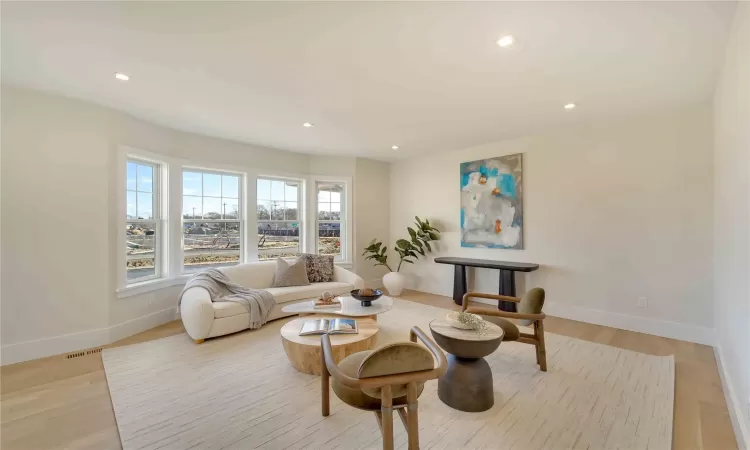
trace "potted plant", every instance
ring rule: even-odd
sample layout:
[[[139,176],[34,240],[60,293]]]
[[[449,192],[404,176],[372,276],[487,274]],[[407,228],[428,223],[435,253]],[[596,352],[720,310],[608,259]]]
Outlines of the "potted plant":
[[[363,256],[376,262],[375,266],[384,265],[390,272],[383,277],[383,282],[390,295],[398,296],[402,293],[406,279],[404,275],[399,272],[404,261],[411,264],[420,256],[425,256],[426,252],[432,252],[430,242],[439,240],[441,232],[431,225],[428,220],[423,221],[416,216],[415,228],[407,227],[410,239],[397,239],[394,249],[399,256],[398,266],[395,271],[388,264],[387,246],[377,239],[373,239],[364,250]]]

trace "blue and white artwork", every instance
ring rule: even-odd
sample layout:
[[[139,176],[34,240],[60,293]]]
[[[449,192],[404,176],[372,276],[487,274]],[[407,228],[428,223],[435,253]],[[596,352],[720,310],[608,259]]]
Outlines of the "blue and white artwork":
[[[514,249],[523,249],[522,154],[514,154],[494,158],[462,163],[460,168],[461,172],[461,207],[460,214],[461,246]]]

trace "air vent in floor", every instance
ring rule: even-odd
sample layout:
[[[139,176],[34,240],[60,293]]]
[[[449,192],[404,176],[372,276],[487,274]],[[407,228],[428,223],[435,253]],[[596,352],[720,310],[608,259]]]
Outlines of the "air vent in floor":
[[[72,359],[99,353],[103,350],[102,348],[98,348],[96,349],[92,349],[84,351],[72,353],[66,355],[66,359]]]

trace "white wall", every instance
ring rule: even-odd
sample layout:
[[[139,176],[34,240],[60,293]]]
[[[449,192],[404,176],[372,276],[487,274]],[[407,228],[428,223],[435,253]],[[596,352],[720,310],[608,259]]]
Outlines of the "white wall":
[[[37,340],[84,331],[105,330],[108,326],[109,291],[108,258],[109,232],[108,226],[109,116],[94,108],[58,97],[31,95],[19,91],[2,89],[2,96],[2,269],[2,331],[3,353],[13,349],[5,349],[6,345]],[[88,245],[77,245],[83,236],[88,240]]]
[[[366,260],[362,254],[363,250],[373,238],[377,238],[389,243],[389,219],[390,215],[389,204],[389,174],[390,164],[366,159],[359,158],[356,162],[355,203],[355,221],[357,225],[355,236],[354,256],[357,273],[364,278],[366,287],[382,287],[382,276],[388,271],[382,267],[374,267],[372,260]]]
[[[174,319],[179,285],[127,298],[116,298],[118,263],[118,152],[121,145],[169,156],[188,159],[201,163],[250,168],[272,172],[349,176],[357,183],[357,159],[307,155],[258,147],[176,131],[139,120],[119,112],[89,103],[40,92],[2,85],[2,92],[2,238],[2,293],[1,318],[2,364],[10,363],[104,344]],[[355,210],[367,216],[369,200],[378,209],[388,209],[387,201],[367,194],[355,195]],[[354,234],[366,235],[372,232],[372,224],[367,224],[361,232],[355,219]],[[365,175],[364,185],[374,186]],[[84,236],[88,245],[78,245]],[[387,177],[387,169],[380,167],[381,172]],[[359,246],[358,241],[353,252],[356,256]],[[380,163],[364,161],[363,165]],[[382,227],[387,230],[387,218]],[[371,276],[367,266],[365,276]]]
[[[432,256],[444,255],[539,263],[542,268],[525,276],[525,287],[540,286],[547,290],[547,313],[702,342],[711,342],[712,313],[712,140],[710,107],[705,105],[553,132],[545,135],[495,143],[393,164],[390,176],[391,242],[406,234],[405,227],[411,224],[415,215],[429,219],[443,231],[438,253]],[[461,248],[459,236],[459,163],[514,153],[524,153],[524,213],[525,250]],[[412,275],[411,288],[443,295],[452,294],[453,267],[434,263],[430,259],[404,269]],[[474,282],[476,291],[498,292],[498,271],[478,268]],[[638,296],[648,297],[648,309],[636,308]]]
[[[741,2],[738,7],[714,101],[715,156],[714,217],[715,236],[714,261],[714,313],[720,369],[728,396],[727,401],[732,416],[739,447],[750,448],[750,339],[750,3]]]

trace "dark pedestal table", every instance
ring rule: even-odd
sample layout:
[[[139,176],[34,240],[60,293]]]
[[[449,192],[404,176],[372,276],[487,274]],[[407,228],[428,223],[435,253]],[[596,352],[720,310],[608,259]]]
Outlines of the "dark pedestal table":
[[[443,403],[457,410],[468,412],[479,412],[489,410],[494,404],[494,389],[491,369],[484,357],[495,351],[502,341],[504,333],[501,327],[491,323],[487,323],[488,329],[483,333],[473,330],[465,330],[454,328],[446,320],[434,320],[429,323],[433,338],[440,347],[447,352],[448,368],[446,372],[438,381],[438,395]]]
[[[539,268],[539,264],[527,263],[521,263],[468,258],[450,257],[439,257],[434,260],[437,263],[454,265],[454,280],[453,299],[456,304],[461,305],[463,296],[467,291],[466,278],[466,267],[474,267],[495,269],[499,269],[499,294],[507,296],[516,297],[515,272],[532,272]],[[511,312],[517,312],[516,303],[500,301],[498,307],[499,309]]]

